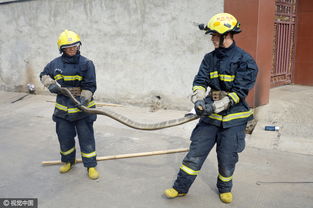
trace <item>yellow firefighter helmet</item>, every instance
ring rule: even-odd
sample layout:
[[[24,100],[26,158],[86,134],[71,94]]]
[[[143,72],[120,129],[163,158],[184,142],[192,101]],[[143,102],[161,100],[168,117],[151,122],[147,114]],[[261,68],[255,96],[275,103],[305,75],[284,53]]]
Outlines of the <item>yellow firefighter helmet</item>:
[[[62,52],[62,49],[67,47],[71,47],[75,45],[81,46],[81,43],[79,35],[72,31],[66,30],[65,29],[59,36],[57,43],[59,51]]]
[[[228,13],[217,13],[219,14],[214,15],[209,21],[206,28],[206,34],[209,33],[218,33],[222,35],[223,35],[229,32],[234,33],[239,33],[241,32],[240,28],[240,24],[234,16]]]

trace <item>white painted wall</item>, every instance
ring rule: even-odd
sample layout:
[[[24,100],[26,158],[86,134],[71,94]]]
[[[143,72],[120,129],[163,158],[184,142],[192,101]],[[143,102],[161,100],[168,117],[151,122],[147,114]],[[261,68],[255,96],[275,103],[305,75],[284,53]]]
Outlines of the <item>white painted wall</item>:
[[[59,34],[65,29],[73,30],[80,35],[83,43],[81,50],[83,55],[94,61],[97,72],[98,89],[95,95],[97,99],[122,103],[150,104],[152,96],[160,95],[162,103],[170,108],[187,108],[190,103],[191,85],[204,54],[214,49],[206,36],[192,22],[206,23],[213,14],[223,11],[224,0],[113,0],[38,0],[0,6],[0,89],[9,91],[14,90],[19,90],[29,82],[35,83],[37,90],[44,90],[38,79],[38,75],[48,62],[59,55],[56,42]]]

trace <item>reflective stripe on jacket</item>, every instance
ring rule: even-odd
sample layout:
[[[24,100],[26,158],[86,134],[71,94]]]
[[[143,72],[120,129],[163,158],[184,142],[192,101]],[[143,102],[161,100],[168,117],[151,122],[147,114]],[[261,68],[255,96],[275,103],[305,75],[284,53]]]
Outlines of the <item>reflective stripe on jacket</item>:
[[[198,72],[194,79],[193,85],[193,89],[202,88],[207,89],[208,86],[213,90],[219,90],[228,92],[229,98],[233,101],[233,105],[226,110],[221,112],[218,114],[212,114],[207,117],[201,119],[206,122],[218,126],[222,126],[225,128],[242,124],[253,118],[253,113],[245,101],[245,99],[250,89],[254,86],[257,76],[258,68],[253,58],[247,53],[238,47],[234,43],[228,48],[219,48],[205,55],[204,59],[203,59]],[[208,96],[205,100],[209,103],[214,101]]]

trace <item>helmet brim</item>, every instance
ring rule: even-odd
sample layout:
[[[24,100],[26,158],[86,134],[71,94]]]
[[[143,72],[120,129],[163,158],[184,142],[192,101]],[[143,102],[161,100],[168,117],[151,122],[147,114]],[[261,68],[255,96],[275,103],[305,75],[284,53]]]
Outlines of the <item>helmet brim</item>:
[[[79,41],[69,44],[62,45],[60,48],[61,49],[67,48],[75,46],[79,46],[82,44],[80,43],[82,42]]]

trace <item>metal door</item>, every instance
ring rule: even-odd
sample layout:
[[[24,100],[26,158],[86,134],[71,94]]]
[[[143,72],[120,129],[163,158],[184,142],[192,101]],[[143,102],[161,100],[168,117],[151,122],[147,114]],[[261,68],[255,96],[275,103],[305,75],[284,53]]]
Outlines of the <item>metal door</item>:
[[[273,66],[271,74],[271,87],[279,86],[283,85],[290,84],[292,79],[292,73],[294,65],[295,49],[295,29],[296,7],[296,0],[276,0],[275,28],[274,46],[273,53]]]

